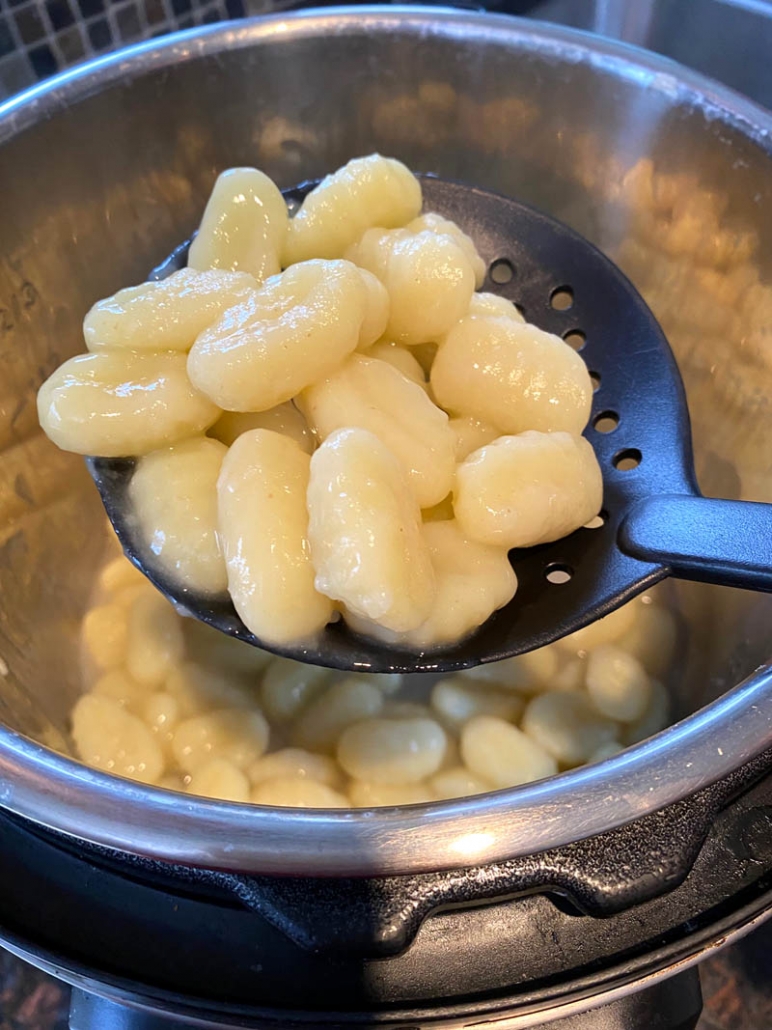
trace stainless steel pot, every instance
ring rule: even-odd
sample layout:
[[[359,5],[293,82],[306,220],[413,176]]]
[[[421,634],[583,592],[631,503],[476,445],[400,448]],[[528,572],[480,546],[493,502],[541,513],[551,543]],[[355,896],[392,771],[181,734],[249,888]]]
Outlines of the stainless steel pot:
[[[95,299],[141,277],[193,229],[215,174],[229,164],[258,164],[285,186],[323,173],[354,155],[378,149],[421,169],[511,193],[576,226],[619,261],[647,295],[670,337],[687,385],[702,487],[707,492],[772,501],[768,434],[772,357],[766,333],[772,317],[764,284],[772,268],[772,227],[765,217],[772,198],[772,116],[737,95],[661,58],[568,30],[490,16],[414,8],[365,8],[278,17],[184,34],[110,57],[61,76],[0,108],[0,711],[0,804],[5,811],[78,842],[193,868],[249,873],[336,877],[418,873],[480,866],[555,849],[649,818],[714,784],[730,783],[735,792],[763,773],[772,739],[772,675],[760,665],[769,655],[767,598],[694,586],[677,590],[689,631],[678,693],[682,722],[615,759],[534,785],[461,801],[403,809],[333,814],[239,806],[166,793],[94,772],[68,758],[67,711],[79,689],[75,631],[104,542],[104,517],[79,460],[55,451],[37,429],[34,398],[39,382],[65,357],[79,350],[81,316]],[[708,241],[674,244],[658,196],[676,183],[682,205],[695,196],[715,211],[737,246],[715,257]],[[726,292],[738,267],[743,291]]]
[[[529,16],[590,31],[652,50],[704,73],[736,89],[768,107],[772,107],[772,82],[767,72],[767,56],[772,40],[772,6],[768,0],[691,0],[687,9],[681,0],[539,0],[518,6],[527,8]],[[495,9],[515,12],[508,0],[503,0]]]
[[[772,117],[745,100],[659,58],[564,30],[488,16],[390,9],[279,18],[188,34],[96,62],[12,101],[0,111],[0,222],[2,226],[0,463],[0,653],[4,660],[0,769],[5,807],[69,834],[143,854],[229,868],[306,873],[407,872],[463,865],[529,853],[601,832],[664,806],[727,774],[767,747],[772,739],[772,682],[763,672],[655,739],[601,766],[567,774],[544,784],[416,810],[332,815],[262,810],[169,795],[87,770],[33,740],[67,751],[67,709],[79,689],[73,626],[83,610],[102,542],[102,515],[79,460],[56,452],[37,430],[34,393],[45,374],[80,346],[79,321],[93,300],[139,278],[193,228],[212,179],[224,165],[258,163],[285,186],[338,165],[352,155],[377,149],[400,156],[413,166],[514,194],[573,224],[616,257],[638,214],[618,191],[622,176],[642,158],[726,197],[728,224],[757,234],[760,274],[770,273],[772,229],[763,216],[772,196]],[[722,339],[671,319],[670,334],[688,388],[704,490],[733,488],[757,499],[772,499],[768,432],[772,355],[745,356],[744,338]],[[683,708],[695,710],[721,686],[731,687],[766,657],[766,599],[694,589],[683,601],[695,611],[690,630],[696,656],[683,681]],[[701,269],[686,267],[672,294],[657,297],[671,312],[686,304]],[[651,248],[642,267],[626,269],[646,287],[668,258]],[[747,320],[745,338],[764,327]]]

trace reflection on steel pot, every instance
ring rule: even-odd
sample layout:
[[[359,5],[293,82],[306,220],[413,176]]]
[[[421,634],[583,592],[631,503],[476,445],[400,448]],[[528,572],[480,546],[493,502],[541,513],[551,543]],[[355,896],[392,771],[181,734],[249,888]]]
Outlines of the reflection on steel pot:
[[[772,679],[759,665],[768,655],[769,599],[679,585],[678,600],[690,628],[677,701],[685,721],[613,759],[530,786],[427,807],[329,814],[238,806],[163,792],[86,769],[70,759],[67,714],[80,687],[75,628],[85,608],[104,542],[104,515],[79,459],[56,451],[36,429],[34,395],[43,377],[80,346],[80,319],[93,301],[142,276],[194,227],[215,176],[225,165],[258,164],[284,185],[322,174],[354,155],[380,149],[420,169],[512,194],[572,224],[618,261],[649,300],[669,336],[683,373],[694,425],[700,483],[707,493],[770,501],[769,411],[772,236],[763,215],[772,198],[772,119],[760,109],[659,58],[569,32],[491,16],[372,8],[319,12],[186,34],[81,69],[0,109],[0,448],[0,784],[0,934],[7,945],[83,988],[111,996],[113,1008],[79,995],[72,1027],[163,1026],[118,1003],[197,1014],[201,1026],[298,1022],[456,1026],[497,1017],[519,1028],[571,1015],[570,1027],[590,1026],[582,1011],[600,1004],[599,1026],[650,1026],[653,1005],[670,1027],[692,1027],[699,1001],[693,986],[668,989],[657,978],[687,967],[709,946],[746,931],[770,908]]]
[[[687,13],[681,0],[540,0],[524,4],[505,0],[494,8],[498,10],[522,13],[515,7],[525,7],[529,16],[583,29],[650,49],[699,70],[744,93],[772,108],[772,83],[767,72],[767,56],[772,45],[772,8],[766,0],[690,0]]]

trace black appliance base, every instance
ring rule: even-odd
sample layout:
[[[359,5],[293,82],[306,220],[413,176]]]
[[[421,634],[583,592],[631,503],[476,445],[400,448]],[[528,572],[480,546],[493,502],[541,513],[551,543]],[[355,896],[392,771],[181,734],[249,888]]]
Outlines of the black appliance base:
[[[695,1030],[702,1007],[702,999],[697,968],[691,968],[672,977],[658,982],[640,992],[631,994],[599,1007],[540,1024],[539,1030]],[[242,1021],[212,1022],[204,1017],[189,1017],[152,1012],[89,994],[79,989],[73,989],[70,1016],[70,1030],[235,1030],[259,1025]],[[374,1020],[373,1030],[380,1024]]]

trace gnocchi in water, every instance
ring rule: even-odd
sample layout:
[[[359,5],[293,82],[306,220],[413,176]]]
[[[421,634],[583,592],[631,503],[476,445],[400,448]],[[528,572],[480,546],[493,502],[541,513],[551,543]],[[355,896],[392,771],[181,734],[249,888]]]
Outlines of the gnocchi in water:
[[[664,584],[587,628],[535,652],[454,675],[344,674],[271,655],[181,616],[123,556],[115,556],[101,570],[94,599],[80,626],[84,691],[72,710],[72,737],[77,756],[93,767],[152,785],[224,801],[305,808],[375,807],[441,801],[523,784],[611,756],[665,727],[669,713],[668,679],[678,650],[675,618],[666,602],[670,588]],[[427,522],[422,531],[438,589],[429,619],[410,636],[420,643],[424,634],[464,632],[480,613],[511,590],[512,569],[502,549],[468,540],[454,520]],[[293,439],[277,437],[293,455],[286,476],[308,475],[308,457]],[[487,569],[484,584],[474,580],[481,565]]]
[[[149,559],[183,590],[213,597],[228,592],[242,621],[267,648],[309,644],[330,621],[342,618],[354,631],[418,652],[448,646],[467,636],[514,597],[518,586],[507,552],[559,539],[591,521],[601,508],[603,479],[592,447],[583,437],[594,388],[582,357],[561,339],[527,323],[510,300],[480,291],[487,268],[472,239],[450,220],[423,208],[420,182],[400,161],[375,154],[353,160],[312,189],[292,218],[277,186],[257,168],[230,168],[215,183],[185,267],[164,280],[128,287],[94,305],[83,322],[87,353],[70,359],[43,384],[37,397],[41,426],[59,447],[87,455],[138,458],[129,494]],[[434,742],[421,780],[444,774],[443,785],[511,779],[518,763],[494,775],[475,758],[451,777],[439,762],[442,738],[417,714],[409,726],[357,696],[378,724],[346,735],[343,764],[375,793],[410,784],[384,781],[380,766],[365,769],[369,746],[399,754],[404,739]],[[640,715],[646,705],[639,679],[613,651],[595,660],[586,680],[597,708],[609,719]],[[219,752],[211,769],[177,758],[202,793],[222,782],[231,797],[244,798],[246,770]],[[516,742],[523,731],[492,726],[503,708],[481,709],[460,754],[485,755],[485,738]],[[537,733],[527,753],[544,773],[559,759],[547,749],[536,763]],[[321,738],[300,719],[294,735],[302,749]],[[260,797],[300,797],[285,785]],[[219,740],[226,731],[219,725],[201,740]],[[141,735],[132,723],[131,749]],[[329,731],[322,751],[335,746]]]

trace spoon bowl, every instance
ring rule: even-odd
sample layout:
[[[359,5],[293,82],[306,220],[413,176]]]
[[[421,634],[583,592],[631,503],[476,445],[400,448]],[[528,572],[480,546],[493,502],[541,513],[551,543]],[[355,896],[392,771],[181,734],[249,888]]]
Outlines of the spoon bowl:
[[[704,499],[694,476],[689,417],[681,378],[673,354],[653,314],[628,279],[599,250],[565,224],[510,198],[464,184],[421,176],[425,208],[456,222],[474,241],[488,268],[483,289],[513,300],[529,321],[580,350],[596,387],[586,436],[595,450],[604,478],[603,512],[593,522],[562,540],[509,554],[519,582],[516,596],[470,636],[444,648],[423,653],[395,648],[355,634],[341,621],[329,625],[310,646],[266,646],[243,625],[228,596],[204,598],[173,583],[142,544],[127,495],[135,459],[85,459],[127,557],[182,611],[242,641],[300,661],[343,670],[374,672],[449,672],[500,660],[541,647],[600,618],[667,575],[772,591],[772,505]],[[160,279],[185,265],[189,242],[179,246],[151,275]],[[306,183],[284,193],[292,209],[316,183]]]

